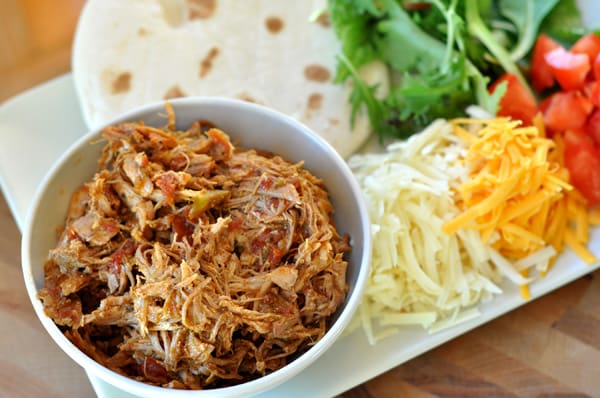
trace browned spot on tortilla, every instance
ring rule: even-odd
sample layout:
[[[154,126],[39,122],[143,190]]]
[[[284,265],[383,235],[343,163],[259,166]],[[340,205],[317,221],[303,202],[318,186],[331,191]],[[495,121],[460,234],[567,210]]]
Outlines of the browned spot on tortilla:
[[[163,98],[166,100],[176,98],[185,97],[186,95],[181,89],[178,85],[173,86],[167,90]]]
[[[318,93],[314,93],[309,96],[307,105],[308,109],[312,110],[316,110],[320,109],[323,101],[323,97],[322,94]]]
[[[338,125],[339,123],[339,119],[334,118],[330,118],[329,121],[330,124],[334,125]]]
[[[238,95],[239,100],[240,99],[248,102],[255,103],[260,103],[248,93],[247,92],[243,92]]]
[[[331,26],[330,17],[328,12],[324,12],[320,14],[316,20],[316,22],[322,26],[322,27],[327,28]]]
[[[279,32],[283,29],[284,25],[284,21],[279,17],[273,16],[269,17],[265,20],[265,25],[268,31],[271,33],[275,34]]]
[[[322,83],[327,82],[330,78],[330,74],[329,70],[325,67],[317,64],[313,64],[305,67],[304,72],[306,79],[313,81]]]
[[[128,92],[130,90],[132,74],[129,72],[121,72],[112,80],[111,89],[111,94],[119,94]]]
[[[214,60],[218,55],[220,50],[216,47],[212,47],[203,59],[201,60],[200,65],[199,78],[203,78],[211,71]]]
[[[198,19],[207,19],[213,16],[216,10],[217,4],[217,0],[187,0],[187,4],[189,12],[189,17],[191,20]]]
[[[137,32],[138,36],[147,36],[149,32],[143,27],[140,27]]]

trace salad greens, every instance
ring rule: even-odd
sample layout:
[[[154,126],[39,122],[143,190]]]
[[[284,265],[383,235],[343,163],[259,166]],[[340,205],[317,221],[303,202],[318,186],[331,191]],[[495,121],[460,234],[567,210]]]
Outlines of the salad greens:
[[[588,31],[583,26],[577,5],[575,0],[560,0],[550,14],[544,20],[540,28],[540,33],[544,33],[568,47]]]
[[[574,0],[430,0],[426,1],[378,0],[328,0],[328,8],[333,26],[342,46],[342,53],[338,59],[337,82],[352,79],[354,86],[350,99],[354,115],[364,104],[373,127],[380,137],[405,137],[421,129],[435,119],[461,116],[469,104],[478,104],[493,114],[506,88],[505,84],[499,86],[491,96],[488,92],[487,86],[505,72],[514,73],[524,86],[530,89],[522,70],[526,70],[527,58],[539,33],[546,32],[567,44],[572,43],[583,34],[579,12]],[[360,79],[359,67],[374,61],[383,61],[393,74],[390,92],[385,98],[378,98],[375,93],[377,87],[370,87]]]
[[[518,61],[527,55],[528,51],[533,45],[537,37],[540,26],[544,18],[557,4],[559,0],[545,1],[504,0],[498,4],[500,12],[511,22],[518,33],[517,40],[514,47],[510,50],[510,57],[512,61]]]

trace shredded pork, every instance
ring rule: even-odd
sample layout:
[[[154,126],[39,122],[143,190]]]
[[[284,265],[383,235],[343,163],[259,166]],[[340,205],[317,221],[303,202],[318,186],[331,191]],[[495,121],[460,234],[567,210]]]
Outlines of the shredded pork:
[[[347,293],[345,252],[350,250],[348,238],[340,236],[332,223],[333,208],[321,181],[303,168],[302,163],[292,164],[275,155],[235,148],[225,133],[205,122],[196,122],[186,131],[175,131],[173,114],[168,107],[170,118],[167,127],[158,129],[135,122],[106,127],[101,134],[107,141],[94,178],[74,193],[58,245],[50,253],[45,268],[45,287],[38,292],[46,312],[73,343],[96,361],[120,373],[144,382],[171,388],[200,389],[232,385],[265,375],[286,365],[321,338]]]

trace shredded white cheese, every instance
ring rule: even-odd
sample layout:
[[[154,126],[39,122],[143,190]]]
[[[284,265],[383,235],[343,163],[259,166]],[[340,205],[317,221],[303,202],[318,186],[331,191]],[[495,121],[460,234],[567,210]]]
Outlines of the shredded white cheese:
[[[364,192],[371,217],[374,245],[372,269],[361,307],[352,325],[362,327],[371,344],[394,333],[401,325],[420,325],[433,332],[473,318],[478,312],[474,305],[502,291],[497,285],[504,275],[491,260],[490,248],[482,242],[478,232],[473,230],[460,230],[450,235],[442,231],[443,225],[461,213],[453,201],[452,184],[460,184],[468,174],[464,164],[460,159],[464,157],[465,146],[452,132],[452,126],[447,122],[439,119],[424,131],[406,140],[389,145],[384,153],[355,155],[349,159],[349,163]]]

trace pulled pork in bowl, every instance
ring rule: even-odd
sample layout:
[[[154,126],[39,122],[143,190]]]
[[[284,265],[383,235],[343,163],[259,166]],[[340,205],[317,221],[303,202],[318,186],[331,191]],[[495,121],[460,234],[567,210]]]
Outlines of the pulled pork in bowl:
[[[60,160],[40,188],[28,217],[23,242],[23,263],[27,287],[39,317],[58,344],[82,366],[117,387],[146,396],[184,393],[182,389],[204,390],[229,396],[251,394],[281,383],[315,360],[339,335],[358,304],[368,268],[370,241],[367,216],[358,190],[345,164],[332,148],[301,125],[271,110],[238,101],[215,99],[185,99],[147,107],[129,114],[81,140]]]

